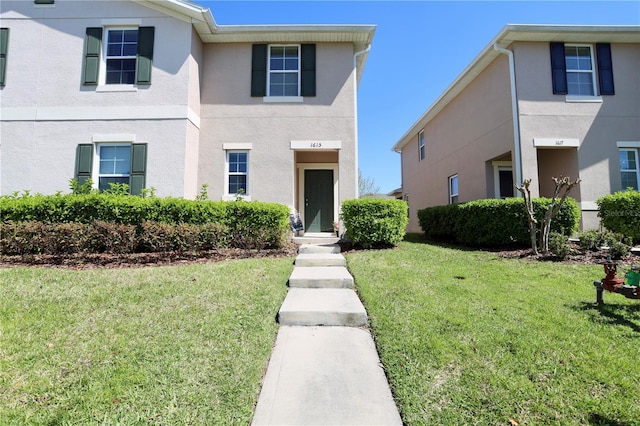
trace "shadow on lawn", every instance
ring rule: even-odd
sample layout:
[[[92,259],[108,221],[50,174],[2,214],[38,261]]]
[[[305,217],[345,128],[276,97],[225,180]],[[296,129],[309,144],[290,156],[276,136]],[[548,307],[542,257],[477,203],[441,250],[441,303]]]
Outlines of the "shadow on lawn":
[[[596,413],[591,413],[588,418],[589,424],[596,426],[626,426],[629,424],[607,418]]]
[[[634,305],[625,305],[608,303],[601,305],[591,302],[583,302],[576,307],[583,311],[591,311],[595,313],[592,316],[592,321],[612,325],[620,325],[628,327],[636,333],[640,333],[640,302]],[[610,295],[610,297],[623,297],[618,295]]]

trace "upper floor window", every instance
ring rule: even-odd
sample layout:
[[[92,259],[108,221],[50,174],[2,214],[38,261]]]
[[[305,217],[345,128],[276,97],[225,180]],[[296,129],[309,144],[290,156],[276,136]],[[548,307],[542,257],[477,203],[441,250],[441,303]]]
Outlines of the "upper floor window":
[[[316,96],[316,44],[282,45],[253,44],[252,51],[251,96],[275,99],[281,98],[285,100],[302,97]]]
[[[628,188],[632,188],[635,190],[639,190],[640,176],[640,164],[638,156],[638,149],[619,149],[619,159],[621,175],[622,190],[626,190]]]
[[[596,43],[594,52],[593,45],[583,44],[566,44],[559,42],[552,42],[550,46],[552,79],[553,93],[579,97],[593,97],[599,95],[614,95],[614,89],[611,48],[610,43]]]
[[[86,28],[83,70],[83,85],[147,85],[151,83],[151,77],[155,27],[119,28],[108,28],[104,31],[102,27]],[[103,35],[107,39],[103,41]]]
[[[566,69],[567,89],[568,95],[591,96],[595,95],[595,79],[591,47],[587,45],[565,45],[565,59]]]
[[[419,160],[421,161],[425,159],[425,143],[424,130],[423,130],[419,132],[418,140],[419,138]]]
[[[458,175],[454,175],[449,177],[449,203],[452,204],[458,203]]]
[[[135,84],[135,78],[136,64],[138,41],[138,29],[107,29],[107,40],[105,52],[106,72],[106,84]]]
[[[299,96],[299,79],[300,69],[299,46],[270,46],[269,51],[269,71],[268,75],[269,83],[269,96]]]

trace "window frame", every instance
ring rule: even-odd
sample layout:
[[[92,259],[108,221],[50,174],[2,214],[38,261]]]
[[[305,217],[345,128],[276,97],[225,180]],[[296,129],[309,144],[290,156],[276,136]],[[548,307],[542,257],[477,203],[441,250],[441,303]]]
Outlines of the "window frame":
[[[230,176],[245,176],[245,192],[241,195],[244,199],[250,195],[249,188],[249,178],[250,154],[250,150],[246,149],[229,149],[225,151],[225,180],[224,195],[227,197],[234,197],[239,193],[235,192],[233,193],[229,191],[230,187]],[[246,155],[246,172],[230,172],[230,154],[242,154]]]
[[[266,94],[266,98],[278,98],[282,99],[291,98],[296,98],[301,97],[302,60],[302,48],[301,44],[269,44],[267,47],[267,71]],[[294,46],[297,50],[297,69],[295,72],[297,76],[297,89],[295,95],[277,94],[273,94],[271,90],[271,84],[272,74],[283,74],[294,73],[294,71],[285,69],[281,70],[271,70],[272,48],[285,48]]]
[[[95,143],[94,158],[94,164],[93,168],[94,172],[92,178],[93,179],[95,188],[103,191],[106,189],[100,189],[100,180],[102,177],[107,178],[127,178],[128,182],[125,183],[131,188],[131,179],[132,175],[131,170],[131,165],[133,153],[133,143],[119,142]],[[129,158],[128,173],[113,173],[111,174],[107,173],[103,174],[100,170],[101,160],[101,150],[106,147],[129,147]]]
[[[113,31],[124,31],[131,30],[139,31],[139,26],[125,25],[119,26],[104,26],[103,29],[104,34],[103,36],[101,62],[99,76],[99,86],[105,89],[136,88],[137,64],[139,37],[139,32],[136,38],[136,52],[134,55],[122,56],[108,56],[109,38],[109,34]],[[110,59],[117,60],[122,59],[133,60],[135,65],[133,69],[133,83],[107,83],[107,63]]]
[[[418,134],[418,145],[419,157],[419,161],[423,161],[426,157],[426,145],[424,133],[424,130],[421,130]]]
[[[596,67],[597,67],[594,49],[594,46],[590,44],[570,43],[566,43],[564,47],[565,49],[565,72],[567,80],[567,97],[580,98],[593,98],[598,96],[598,90],[596,78]],[[567,49],[588,48],[589,50],[590,70],[584,70],[569,68],[566,61],[567,61],[568,54]],[[591,94],[571,93],[571,88],[572,86],[569,82],[569,73],[578,74],[590,74],[591,78]]]
[[[454,175],[448,177],[448,186],[449,200],[449,204],[457,204],[459,201],[459,181],[458,174],[454,174]],[[454,194],[453,190],[453,186],[452,184],[454,180],[456,184],[456,191]]]
[[[624,187],[622,180],[622,173],[635,173],[635,177],[636,183],[634,190],[640,190],[640,149],[632,147],[620,147],[618,150],[619,156],[618,154],[619,161],[621,189],[622,191],[626,191],[628,187]],[[620,152],[632,152],[635,157],[635,169],[623,169],[620,160]]]

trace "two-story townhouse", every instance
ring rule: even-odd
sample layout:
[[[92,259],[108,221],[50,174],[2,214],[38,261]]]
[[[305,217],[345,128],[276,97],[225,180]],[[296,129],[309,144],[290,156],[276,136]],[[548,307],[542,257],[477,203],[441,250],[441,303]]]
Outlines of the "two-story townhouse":
[[[581,206],[583,228],[598,227],[596,199],[601,196],[630,187],[637,189],[640,182],[640,26],[511,25],[507,25],[498,34],[396,143],[392,148],[401,155],[403,197],[410,202],[409,232],[420,232],[416,211],[422,208],[485,198],[503,198],[521,195],[513,187],[530,178],[532,196],[552,197],[555,185],[552,179],[561,175],[582,180],[571,193]]]
[[[376,27],[369,25],[217,25],[209,9],[189,1],[105,0],[4,0],[0,5],[0,195],[25,190],[47,194],[68,190],[71,177],[82,183],[90,177],[95,187],[104,190],[112,183],[126,183],[136,195],[153,188],[157,196],[196,197],[204,187],[210,199],[232,199],[241,194],[245,199],[282,203],[301,213],[308,231],[328,231],[338,216],[341,200],[357,197],[357,88]]]

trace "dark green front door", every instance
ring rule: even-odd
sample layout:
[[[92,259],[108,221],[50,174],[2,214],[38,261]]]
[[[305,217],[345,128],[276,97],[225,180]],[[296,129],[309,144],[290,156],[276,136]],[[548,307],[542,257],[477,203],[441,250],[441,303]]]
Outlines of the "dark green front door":
[[[304,186],[305,200],[305,228],[306,232],[332,232],[333,210],[334,201],[333,182],[333,170],[305,170]]]

